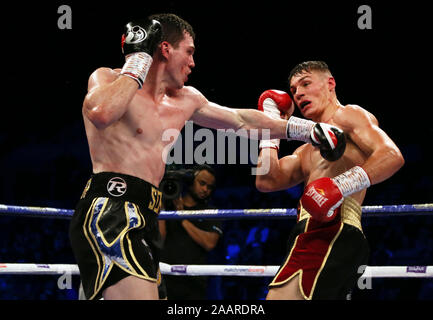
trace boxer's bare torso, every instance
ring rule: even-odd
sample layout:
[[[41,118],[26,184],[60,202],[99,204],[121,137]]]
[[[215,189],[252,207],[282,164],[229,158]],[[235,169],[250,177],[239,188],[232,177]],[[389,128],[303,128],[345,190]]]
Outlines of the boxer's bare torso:
[[[264,166],[266,161],[270,161],[270,173],[266,176],[256,176],[257,181],[261,189],[268,192],[287,189],[300,183],[308,184],[321,177],[334,177],[355,166],[367,167],[372,174],[371,179],[372,183],[377,183],[386,179],[388,174],[386,168],[391,167],[388,161],[392,158],[392,148],[394,144],[385,133],[378,126],[377,119],[370,113],[357,105],[348,105],[344,106],[336,104],[331,118],[324,122],[341,128],[346,133],[346,149],[342,157],[336,161],[331,162],[323,159],[318,148],[314,147],[310,144],[305,144],[296,149],[293,154],[278,159],[278,152],[272,151],[270,158],[264,157],[259,158]],[[362,205],[366,192],[366,188],[350,195]],[[386,149],[382,146],[391,146]]]
[[[88,118],[84,116],[84,120],[94,173],[109,171],[127,174],[138,177],[158,187],[165,170],[165,165],[163,151],[168,145],[173,143],[174,133],[179,133],[187,121],[198,107],[206,101],[193,87],[184,87],[169,94],[164,94],[160,100],[156,101],[144,90],[138,90],[130,102],[124,115],[117,121],[106,128],[100,129],[94,126]],[[99,71],[114,79],[120,76],[118,70],[105,69]],[[170,129],[171,141],[164,141],[163,133]]]
[[[316,148],[309,144],[305,144],[298,148],[295,152],[299,157],[302,175],[302,179],[306,185],[311,182],[322,177],[334,177],[342,173],[355,166],[362,166],[368,157],[368,156],[350,137],[350,135],[346,135],[346,148],[342,157],[336,161],[331,162],[326,160],[321,156],[318,148]],[[361,112],[361,108],[354,106],[340,106],[335,114],[327,123],[343,129],[346,132],[352,132],[354,128],[349,128],[350,122],[347,117],[353,117],[352,112],[347,112],[346,108],[360,108],[356,112]],[[366,193],[366,189],[351,195],[358,203],[362,204]],[[373,123],[377,125],[376,119],[370,114],[368,115]]]

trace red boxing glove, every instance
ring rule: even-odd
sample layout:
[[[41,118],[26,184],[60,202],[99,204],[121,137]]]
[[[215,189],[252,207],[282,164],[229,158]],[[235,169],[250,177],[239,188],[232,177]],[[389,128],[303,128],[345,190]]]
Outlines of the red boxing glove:
[[[366,172],[360,166],[356,166],[334,178],[323,177],[316,180],[307,185],[301,198],[302,205],[313,218],[320,221],[325,222],[331,221],[335,218],[337,211],[336,209],[341,205],[345,197],[369,187],[370,185],[370,180]]]
[[[324,222],[331,221],[336,216],[336,209],[340,206],[344,199],[342,193],[332,179],[327,177],[326,177],[315,180],[306,186],[301,199],[302,205],[311,215],[315,219]]]
[[[263,112],[270,117],[274,119],[281,119],[281,116],[287,114],[290,116],[294,110],[294,105],[291,98],[288,93],[278,90],[267,90],[263,92],[259,98],[258,105],[258,109]],[[261,140],[259,147],[260,149],[267,148],[272,148],[279,149],[280,139],[272,139],[270,140]]]
[[[290,97],[288,93],[278,90],[266,90],[260,95],[258,103],[258,109],[271,117],[275,119],[281,119],[281,115],[287,114],[290,116],[294,110],[294,106]]]

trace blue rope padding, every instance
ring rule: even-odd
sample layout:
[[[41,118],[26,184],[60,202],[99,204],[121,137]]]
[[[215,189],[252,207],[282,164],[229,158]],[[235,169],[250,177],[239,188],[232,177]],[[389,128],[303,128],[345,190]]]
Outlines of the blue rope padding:
[[[11,216],[30,217],[47,218],[70,219],[74,212],[74,210],[68,209],[63,209],[40,207],[14,206],[8,205],[4,205],[0,204],[0,214],[10,215]]]
[[[202,219],[206,218],[217,219],[248,218],[266,217],[273,218],[285,218],[296,217],[296,209],[216,209],[185,211],[161,211],[160,215],[160,219],[168,220],[185,218],[192,219]],[[64,209],[35,207],[4,205],[0,204],[0,214],[13,216],[32,217],[47,218],[70,219],[75,211],[71,209]],[[399,205],[367,206],[362,206],[362,212],[368,216],[378,216],[382,214],[391,215],[389,214],[398,215],[429,214],[433,212],[433,203],[427,204]]]

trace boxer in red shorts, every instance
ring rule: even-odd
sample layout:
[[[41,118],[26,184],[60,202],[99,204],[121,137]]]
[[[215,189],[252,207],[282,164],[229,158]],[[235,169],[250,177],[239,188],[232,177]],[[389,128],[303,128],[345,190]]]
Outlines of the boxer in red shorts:
[[[404,160],[398,148],[388,135],[379,128],[377,119],[369,112],[357,105],[343,105],[338,101],[335,90],[336,83],[326,63],[321,61],[310,61],[296,65],[289,75],[290,95],[281,91],[269,90],[263,93],[259,101],[259,109],[279,117],[282,110],[288,117],[294,110],[287,107],[287,97],[291,97],[303,116],[313,121],[328,124],[342,129],[346,137],[346,148],[330,150],[326,156],[310,144],[303,144],[290,155],[278,158],[279,139],[262,141],[260,146],[259,165],[271,167],[267,175],[256,175],[256,186],[262,193],[286,189],[301,183],[305,183],[305,188],[298,207],[297,223],[293,230],[289,239],[289,251],[276,275],[270,284],[267,299],[344,299],[356,282],[358,267],[367,263],[369,253],[368,244],[362,231],[361,222],[361,207],[368,187],[386,180],[402,167]],[[298,126],[290,117],[288,126]],[[304,130],[292,130],[302,137]],[[327,129],[322,134],[328,135]]]

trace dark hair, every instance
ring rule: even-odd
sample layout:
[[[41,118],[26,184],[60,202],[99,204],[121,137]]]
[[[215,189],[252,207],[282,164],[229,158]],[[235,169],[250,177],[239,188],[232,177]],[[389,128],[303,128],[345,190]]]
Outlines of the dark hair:
[[[200,165],[198,165],[194,167],[194,177],[197,176],[198,173],[204,170],[208,171],[211,174],[216,178],[216,173],[214,169],[211,166],[204,164]]]
[[[330,72],[328,65],[323,61],[308,61],[297,64],[289,73],[288,81],[289,87],[290,85],[291,79],[296,75],[300,74],[304,72],[310,72],[314,70],[319,71]]]
[[[173,47],[177,47],[178,43],[184,38],[184,31],[190,34],[195,41],[195,34],[191,25],[187,22],[178,16],[174,14],[155,14],[150,16],[149,15],[149,19],[154,19],[160,22],[162,26],[162,30],[163,32],[161,41],[166,41],[170,43]]]

